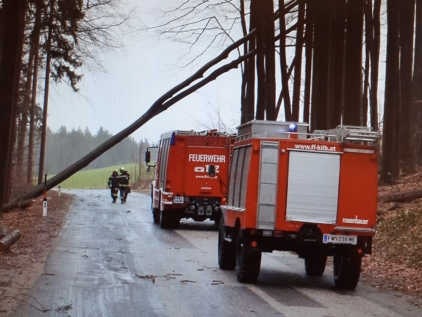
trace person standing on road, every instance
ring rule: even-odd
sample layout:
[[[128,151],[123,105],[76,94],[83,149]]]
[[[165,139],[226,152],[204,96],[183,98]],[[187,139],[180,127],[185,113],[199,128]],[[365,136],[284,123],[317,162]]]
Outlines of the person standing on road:
[[[108,187],[109,187],[111,191],[112,203],[116,203],[116,201],[118,197],[119,185],[119,178],[118,171],[115,169],[114,169],[111,176],[109,177],[108,182]]]
[[[121,204],[126,203],[127,197],[130,192],[130,175],[123,166],[120,169],[119,182],[120,194]]]

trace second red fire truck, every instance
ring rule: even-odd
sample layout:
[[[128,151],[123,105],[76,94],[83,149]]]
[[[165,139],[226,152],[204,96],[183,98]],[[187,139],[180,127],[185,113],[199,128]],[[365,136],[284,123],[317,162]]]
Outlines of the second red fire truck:
[[[151,205],[154,222],[160,224],[161,228],[176,228],[182,218],[192,219],[196,221],[212,220],[217,223],[220,219],[220,206],[226,202],[228,190],[228,178],[231,147],[235,137],[215,130],[198,132],[177,130],[165,133],[161,136],[158,148],[158,156],[155,165],[151,161],[150,151],[146,151],[146,160],[147,166],[155,167],[155,179],[151,185]]]

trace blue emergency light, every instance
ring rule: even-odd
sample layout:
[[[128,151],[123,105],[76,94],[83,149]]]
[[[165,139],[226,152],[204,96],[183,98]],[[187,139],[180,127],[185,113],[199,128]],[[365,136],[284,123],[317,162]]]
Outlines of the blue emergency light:
[[[289,132],[297,132],[297,124],[293,122],[289,125]]]

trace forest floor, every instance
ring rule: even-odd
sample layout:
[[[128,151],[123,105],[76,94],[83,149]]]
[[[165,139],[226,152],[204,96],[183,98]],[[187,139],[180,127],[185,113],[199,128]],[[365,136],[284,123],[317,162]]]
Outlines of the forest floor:
[[[379,203],[377,232],[373,245],[373,254],[364,258],[362,270],[361,281],[384,291],[396,291],[398,295],[402,294],[407,296],[412,304],[422,307],[422,198],[408,203]],[[73,197],[65,194],[58,195],[57,191],[49,191],[48,216],[42,217],[42,197],[35,200],[33,205],[23,210],[16,209],[4,214],[0,219],[0,227],[6,227],[9,233],[18,228],[22,235],[21,239],[12,247],[8,253],[0,254],[0,317],[10,316],[17,304],[28,304],[29,300],[26,296],[26,292],[43,273],[44,264],[65,220]],[[422,170],[416,174],[402,177],[392,186],[379,186],[379,196],[388,194],[422,188]],[[33,307],[41,312],[43,307]]]

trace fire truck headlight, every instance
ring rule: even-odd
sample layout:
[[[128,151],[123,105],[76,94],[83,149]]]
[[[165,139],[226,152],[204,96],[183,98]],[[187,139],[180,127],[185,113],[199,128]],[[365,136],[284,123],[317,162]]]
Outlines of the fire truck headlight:
[[[189,210],[194,211],[195,209],[195,205],[189,205]]]

